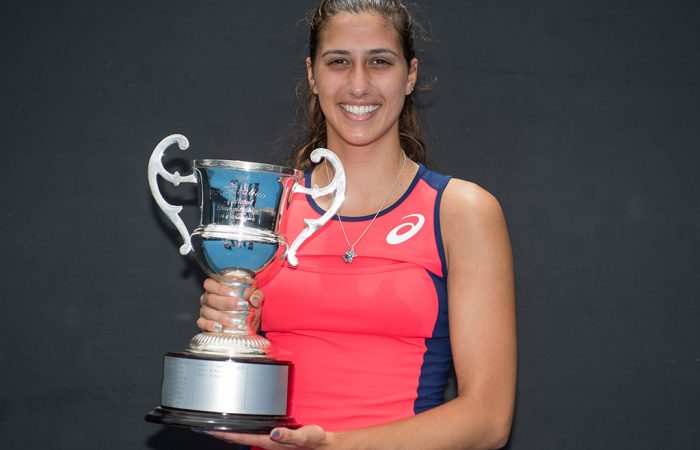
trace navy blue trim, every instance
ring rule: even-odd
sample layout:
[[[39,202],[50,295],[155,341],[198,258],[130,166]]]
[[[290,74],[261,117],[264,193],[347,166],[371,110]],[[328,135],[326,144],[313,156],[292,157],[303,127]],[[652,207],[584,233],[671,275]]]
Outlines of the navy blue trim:
[[[440,211],[442,198],[444,191],[451,177],[446,177],[444,186],[440,189],[435,203],[434,220],[434,229],[437,248],[441,261],[443,277],[447,277],[448,270],[441,228]]]
[[[438,299],[438,312],[432,336],[425,340],[426,350],[423,359],[414,408],[415,414],[428,410],[439,405],[444,402],[444,393],[448,374],[452,366],[452,355],[449,332],[447,293],[446,280],[432,273],[428,272],[434,284]]]
[[[414,412],[417,414],[444,403],[445,388],[448,374],[452,367],[452,355],[449,332],[447,286],[447,267],[440,223],[440,205],[444,191],[451,177],[425,169],[422,176],[426,183],[437,191],[434,207],[434,229],[436,245],[442,266],[442,277],[428,271],[435,288],[438,300],[438,312],[432,336],[425,341],[426,349],[423,360],[417,393],[417,397],[414,403]]]
[[[423,176],[424,173],[428,171],[422,164],[418,164],[419,168],[410,185],[403,195],[397,201],[387,208],[381,211],[376,217],[380,217],[391,212],[394,209],[400,205],[410,194],[414,189],[418,182]],[[349,216],[340,216],[341,219],[346,222],[357,222],[371,220],[374,218],[374,214],[355,217]],[[326,211],[319,206],[315,201],[312,196],[307,194],[306,196],[310,207],[320,214],[324,214]],[[304,176],[305,182],[305,186],[311,186],[311,171],[306,171]],[[334,216],[331,220],[338,220],[338,216]]]
[[[434,172],[426,169],[426,173],[424,179],[427,183],[437,191],[437,195],[434,206],[434,230],[436,243],[441,263],[443,277],[447,278],[447,265],[441,229],[440,214],[440,210],[442,198],[445,189],[452,177]]]

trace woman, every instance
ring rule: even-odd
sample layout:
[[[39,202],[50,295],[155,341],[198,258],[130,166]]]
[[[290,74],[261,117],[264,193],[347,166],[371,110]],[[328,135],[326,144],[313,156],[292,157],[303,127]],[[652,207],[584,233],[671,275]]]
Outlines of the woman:
[[[329,0],[320,2],[311,19],[310,53],[306,63],[309,92],[309,139],[294,159],[297,167],[307,170],[306,183],[324,186],[334,174],[324,162],[312,167],[307,155],[314,147],[328,147],[341,158],[347,177],[346,198],[338,217],[313,236],[299,251],[299,267],[285,267],[265,286],[262,329],[281,356],[296,363],[291,415],[305,426],[297,430],[276,429],[268,436],[212,432],[217,438],[268,449],[297,448],[322,449],[428,449],[501,448],[508,439],[514,405],[516,362],[514,289],[510,247],[502,211],[494,197],[476,185],[434,173],[424,167],[425,152],[413,106],[412,93],[418,77],[411,18],[399,0]],[[228,319],[223,311],[232,308],[236,293],[210,279],[205,282],[199,328],[217,330]],[[292,240],[303,226],[302,217],[323,212],[333,198],[298,198],[291,205],[287,238]],[[443,404],[441,394],[452,361],[457,379],[457,398]],[[263,292],[256,289],[247,299],[256,309],[262,304]]]

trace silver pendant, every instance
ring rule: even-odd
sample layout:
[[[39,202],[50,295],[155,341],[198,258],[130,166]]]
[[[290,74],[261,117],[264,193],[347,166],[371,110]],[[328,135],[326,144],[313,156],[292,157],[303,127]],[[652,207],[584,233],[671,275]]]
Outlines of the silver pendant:
[[[350,247],[350,248],[343,256],[343,261],[346,263],[352,263],[355,256],[356,257],[357,255],[352,247]]]

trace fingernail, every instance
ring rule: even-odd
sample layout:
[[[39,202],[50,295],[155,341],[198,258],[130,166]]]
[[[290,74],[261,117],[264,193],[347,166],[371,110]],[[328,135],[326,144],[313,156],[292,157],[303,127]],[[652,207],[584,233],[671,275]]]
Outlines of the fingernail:
[[[261,302],[261,300],[260,296],[254,295],[250,297],[250,301],[251,305],[255,307],[259,307]]]
[[[205,434],[205,431],[201,429],[197,428],[190,428],[191,431],[196,433]]]
[[[239,292],[238,290],[230,290],[227,295],[231,297],[240,297]]]
[[[218,323],[215,323],[213,326],[215,332],[220,332],[224,329],[223,328],[222,324]]]
[[[277,430],[273,430],[270,435],[270,438],[274,440],[276,440],[280,438],[281,436],[281,432]]]

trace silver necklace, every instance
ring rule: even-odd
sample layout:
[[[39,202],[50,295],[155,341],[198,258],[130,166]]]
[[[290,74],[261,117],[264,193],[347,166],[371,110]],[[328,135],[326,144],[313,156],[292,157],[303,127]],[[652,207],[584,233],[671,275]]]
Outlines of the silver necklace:
[[[343,255],[343,261],[346,263],[352,263],[354,258],[358,256],[354,250],[356,246],[368,231],[371,227],[381,211],[382,211],[386,203],[391,197],[395,190],[407,164],[407,158],[404,152],[402,150],[403,159],[403,163],[400,171],[391,189],[379,208],[368,225],[357,239],[351,244],[339,214],[336,215],[346,242],[348,246],[348,250]],[[330,184],[330,176],[327,163],[324,159],[324,165],[326,172],[328,181]]]

